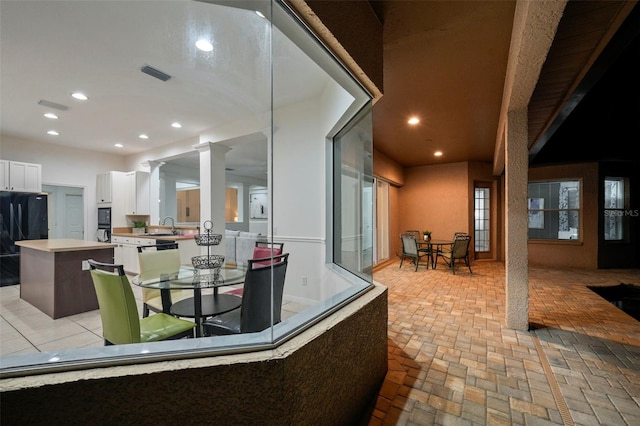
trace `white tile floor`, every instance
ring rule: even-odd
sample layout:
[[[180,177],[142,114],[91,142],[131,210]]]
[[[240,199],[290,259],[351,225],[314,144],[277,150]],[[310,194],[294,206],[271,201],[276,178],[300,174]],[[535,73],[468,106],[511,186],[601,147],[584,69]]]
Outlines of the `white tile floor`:
[[[13,355],[78,348],[97,347],[103,346],[102,329],[99,310],[87,312],[54,320],[35,307],[20,298],[20,289],[19,285],[0,287],[0,355]],[[284,320],[306,308],[302,305],[284,300],[283,304],[282,319]],[[133,290],[138,302],[138,309],[141,316],[142,311],[141,292],[139,287],[133,286]]]

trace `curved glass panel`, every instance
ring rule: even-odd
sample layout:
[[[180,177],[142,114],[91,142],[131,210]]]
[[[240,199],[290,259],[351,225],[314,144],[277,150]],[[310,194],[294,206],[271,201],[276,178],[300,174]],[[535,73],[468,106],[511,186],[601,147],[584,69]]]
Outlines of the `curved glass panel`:
[[[65,44],[38,38],[40,53],[65,55],[72,63],[98,67],[109,76],[105,94],[121,112],[119,120],[140,120],[140,127],[158,125],[141,119],[152,116],[166,124],[180,119],[183,132],[129,158],[131,164],[149,164],[151,191],[151,221],[168,216],[180,218],[177,223],[202,225],[210,219],[214,232],[224,235],[219,244],[195,247],[197,255],[222,255],[233,274],[190,279],[182,268],[175,280],[182,290],[197,282],[202,298],[229,292],[241,297],[247,290],[237,279],[256,254],[256,241],[273,248],[282,243],[282,251],[289,254],[281,305],[274,283],[278,269],[266,263],[270,273],[267,312],[274,312],[263,331],[248,330],[232,336],[210,336],[203,326],[200,338],[102,347],[53,349],[40,352],[1,355],[1,374],[5,377],[44,372],[207,356],[272,347],[346,304],[371,286],[372,244],[371,97],[295,16],[293,12],[278,1],[232,1],[120,2],[10,2],[2,4],[2,51],[10,60],[22,36],[49,20],[57,28],[73,30],[73,40],[79,40],[73,53],[54,50]],[[88,83],[101,79],[98,70],[78,65],[74,74]],[[94,121],[96,134],[109,133],[103,126],[107,116],[87,116]],[[80,34],[71,22],[80,13],[84,20]],[[140,70],[147,65],[163,73],[154,76]],[[133,274],[129,278],[137,291],[143,280]],[[3,59],[3,74],[10,75],[9,61]],[[150,284],[160,290],[171,278],[170,274],[163,283]],[[341,198],[333,196],[339,182]],[[155,114],[136,114],[147,108]],[[341,234],[333,228],[339,221]],[[20,21],[20,26],[4,24]],[[63,78],[52,71],[50,77]]]

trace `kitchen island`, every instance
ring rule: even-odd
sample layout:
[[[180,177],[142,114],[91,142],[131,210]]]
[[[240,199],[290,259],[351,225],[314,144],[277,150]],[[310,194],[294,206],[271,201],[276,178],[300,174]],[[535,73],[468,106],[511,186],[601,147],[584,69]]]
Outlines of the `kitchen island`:
[[[21,247],[20,266],[20,297],[54,319],[98,309],[98,304],[92,280],[86,260],[91,259],[102,262],[113,263],[114,248],[115,244],[72,239],[43,239],[41,240],[27,240],[15,242]]]

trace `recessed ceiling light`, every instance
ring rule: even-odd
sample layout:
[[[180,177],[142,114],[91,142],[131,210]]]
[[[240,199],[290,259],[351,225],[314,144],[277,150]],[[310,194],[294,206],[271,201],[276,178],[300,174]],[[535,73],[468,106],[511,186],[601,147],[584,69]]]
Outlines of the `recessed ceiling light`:
[[[170,125],[173,127],[176,128],[180,128],[183,126],[178,122],[174,122]]]
[[[444,154],[440,151],[436,151],[435,153],[434,151],[434,156],[438,157],[443,155]]]
[[[413,125],[415,125],[419,123],[420,121],[417,117],[413,117],[408,120],[408,124]]]
[[[258,11],[255,11],[256,14],[261,18],[265,18],[265,16],[262,12]]]
[[[139,137],[141,139],[149,139],[149,136],[145,134],[140,134]]]
[[[72,97],[78,100],[87,100],[88,98],[86,95],[80,92],[76,92],[72,94]]]
[[[54,130],[51,130],[47,131],[47,134],[55,136],[57,136],[60,134],[56,131]]]
[[[117,143],[113,145],[118,148],[123,148],[124,145],[120,143]]]
[[[57,119],[59,118],[56,114],[52,113],[46,113],[43,115],[47,118],[53,119]]]
[[[211,42],[207,40],[203,39],[199,39],[195,44],[197,48],[203,51],[208,52],[212,51],[213,50],[213,46]]]

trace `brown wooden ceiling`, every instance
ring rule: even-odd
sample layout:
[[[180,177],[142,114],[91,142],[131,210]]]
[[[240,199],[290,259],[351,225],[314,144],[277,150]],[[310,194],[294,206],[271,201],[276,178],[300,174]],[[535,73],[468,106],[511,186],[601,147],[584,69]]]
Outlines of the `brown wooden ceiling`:
[[[463,161],[493,161],[494,150],[515,1],[428,1],[372,0],[371,4],[383,24],[384,56],[384,96],[374,107],[374,148],[406,167]],[[607,86],[610,79],[628,79],[629,69],[621,72],[619,68],[638,67],[632,58],[638,56],[639,2],[614,0],[594,1],[569,0],[529,106],[530,164],[599,160],[603,150],[585,146],[602,131],[616,129],[619,135],[635,131],[629,115],[638,110],[637,78],[622,83],[624,88]],[[618,143],[617,158],[629,158],[627,139],[607,134],[607,144]],[[423,117],[420,128],[408,128],[405,121],[412,113]],[[433,158],[434,149],[442,149],[446,154],[440,158]],[[583,125],[584,116],[598,129]],[[625,102],[631,105],[619,110]]]
[[[598,86],[606,84],[605,79],[620,78],[619,70],[613,68],[633,66],[633,60],[629,63],[629,58],[638,54],[637,44],[632,41],[637,39],[639,26],[637,1],[584,1],[572,0],[568,2],[529,105],[529,144],[532,160],[541,152],[547,143],[554,144],[546,147],[544,163],[552,162],[552,150],[563,157],[556,161],[568,161],[572,151],[577,154],[577,149],[584,150],[587,142],[577,128],[569,132],[565,129],[561,137],[553,137],[562,126],[568,125],[567,119],[573,111],[593,117],[598,115],[593,112],[593,108],[602,110],[600,116],[604,119],[613,103],[626,108],[638,107],[638,97],[625,105],[623,93],[606,90],[594,97],[588,94]],[[602,122],[598,127],[628,126],[626,120],[617,124]],[[573,118],[570,125],[588,127],[588,123]],[[584,152],[573,157],[582,160],[596,160],[599,158],[585,158]],[[582,139],[583,143],[577,146],[568,139]],[[626,87],[632,89],[633,83]],[[584,101],[585,105],[576,107]],[[600,155],[594,150],[594,156]]]

